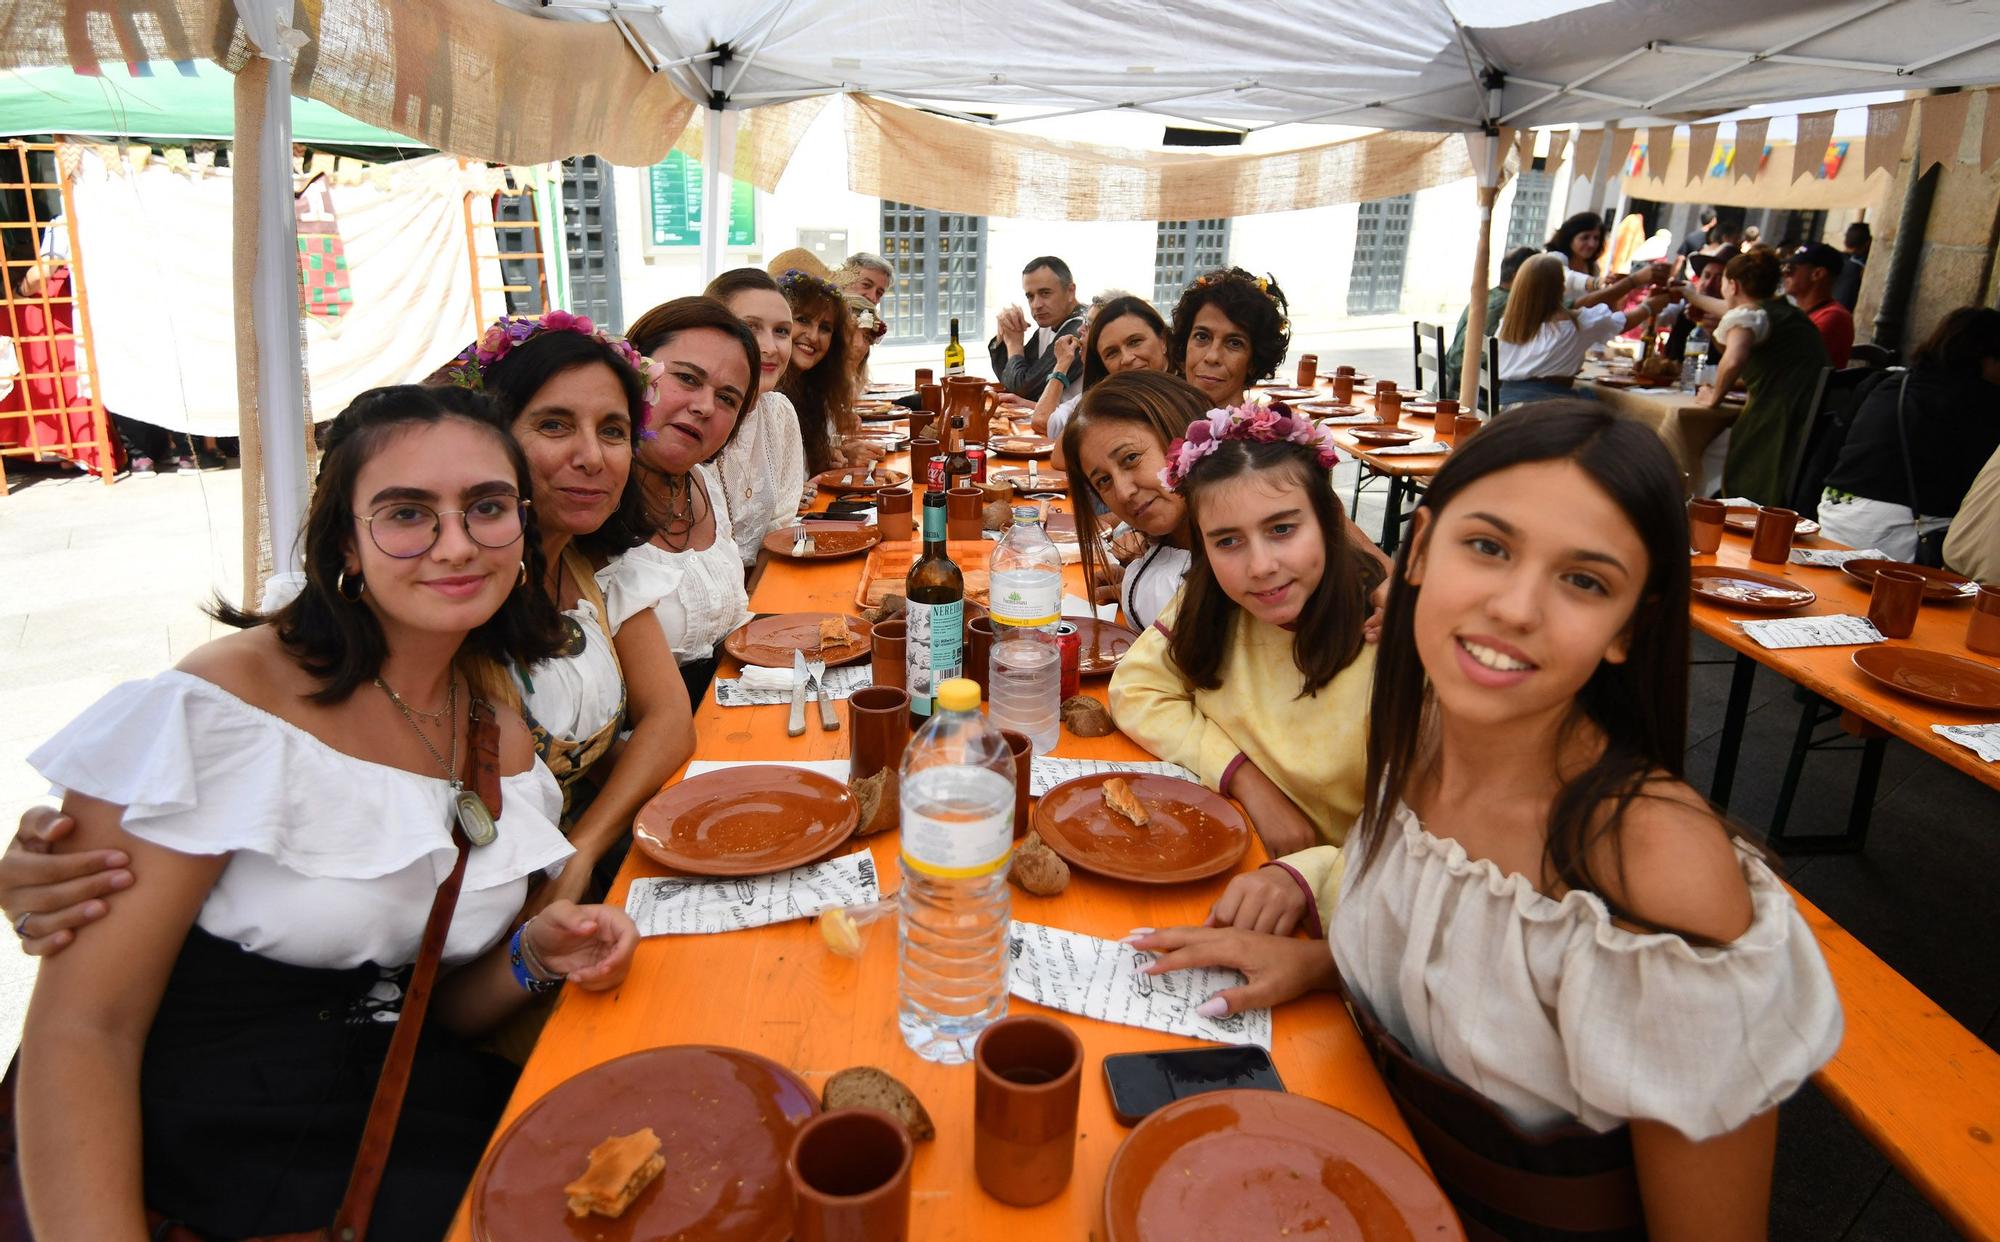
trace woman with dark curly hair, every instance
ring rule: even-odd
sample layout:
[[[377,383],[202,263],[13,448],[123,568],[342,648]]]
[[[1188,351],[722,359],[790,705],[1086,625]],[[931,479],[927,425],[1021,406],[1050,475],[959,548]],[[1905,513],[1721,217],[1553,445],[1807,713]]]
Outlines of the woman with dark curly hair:
[[[794,320],[791,362],[777,389],[796,407],[809,477],[846,463],[839,439],[859,425],[853,410],[853,379],[848,356],[850,347],[849,315],[843,295],[831,282],[798,269],[789,269],[778,276],[779,287],[792,309]]]
[[[1274,278],[1254,276],[1244,269],[1232,267],[1209,272],[1190,285],[1174,307],[1168,355],[1171,368],[1207,395],[1215,407],[1226,408],[1241,404],[1249,385],[1272,376],[1290,347],[1288,302]]]

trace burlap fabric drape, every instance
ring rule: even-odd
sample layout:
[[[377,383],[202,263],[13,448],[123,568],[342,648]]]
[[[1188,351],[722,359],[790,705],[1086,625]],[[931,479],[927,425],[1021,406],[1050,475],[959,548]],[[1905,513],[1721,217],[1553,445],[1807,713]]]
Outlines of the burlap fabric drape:
[[[651,74],[609,23],[549,21],[487,0],[304,0],[293,22],[308,37],[297,62],[292,92],[330,104],[350,116],[418,139],[442,151],[497,163],[532,164],[590,151],[618,164],[646,166],[661,160],[696,108],[674,89],[669,74]],[[0,6],[0,68],[68,64],[87,72],[122,71],[128,61],[211,59],[238,73],[253,59],[230,0],[15,0]]]
[[[850,191],[885,199],[918,203],[942,211],[1033,219],[1146,220],[1230,217],[1378,199],[1466,179],[1474,174],[1459,134],[1385,132],[1329,144],[1275,153],[1225,155],[1144,151],[1053,140],[955,120],[855,94],[846,98]],[[1509,150],[1508,174],[1516,156]]]

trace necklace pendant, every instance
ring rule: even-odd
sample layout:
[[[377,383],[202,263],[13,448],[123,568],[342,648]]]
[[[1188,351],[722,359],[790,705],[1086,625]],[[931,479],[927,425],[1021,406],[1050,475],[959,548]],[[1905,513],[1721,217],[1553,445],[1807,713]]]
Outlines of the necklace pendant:
[[[474,847],[489,845],[497,838],[497,826],[481,798],[474,791],[460,790],[454,796],[454,809],[456,822]]]
[[[586,636],[581,624],[575,618],[565,614],[563,618],[565,641],[560,653],[565,658],[575,658],[583,654],[586,648]]]

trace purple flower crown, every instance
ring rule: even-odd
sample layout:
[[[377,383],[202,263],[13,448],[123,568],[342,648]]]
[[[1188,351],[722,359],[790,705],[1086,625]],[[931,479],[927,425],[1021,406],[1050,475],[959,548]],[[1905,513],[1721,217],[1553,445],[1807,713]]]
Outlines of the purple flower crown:
[[[642,385],[640,437],[650,439],[656,434],[650,423],[659,398],[659,378],[652,360],[638,353],[625,339],[611,336],[597,327],[590,318],[558,309],[545,312],[540,318],[516,316],[498,318],[473,343],[460,352],[445,370],[452,383],[477,391],[483,390],[485,369],[522,344],[547,331],[569,331],[606,343],[638,374]]]
[[[1250,404],[1210,410],[1207,416],[1190,424],[1184,437],[1174,440],[1167,450],[1167,465],[1160,471],[1160,480],[1168,489],[1178,491],[1197,462],[1217,451],[1224,441],[1235,440],[1268,443],[1290,443],[1313,449],[1319,468],[1330,470],[1340,459],[1331,430],[1306,417],[1294,414],[1285,403],[1275,402],[1267,406]]]

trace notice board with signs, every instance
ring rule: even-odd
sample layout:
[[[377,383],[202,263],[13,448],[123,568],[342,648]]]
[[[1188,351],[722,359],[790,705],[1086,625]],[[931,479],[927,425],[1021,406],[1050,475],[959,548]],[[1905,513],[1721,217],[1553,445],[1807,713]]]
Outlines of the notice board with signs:
[[[675,149],[661,162],[648,168],[648,194],[650,205],[650,245],[655,248],[698,247],[701,242],[704,170],[701,164]],[[749,183],[732,180],[727,248],[750,248],[756,245],[755,187]]]

